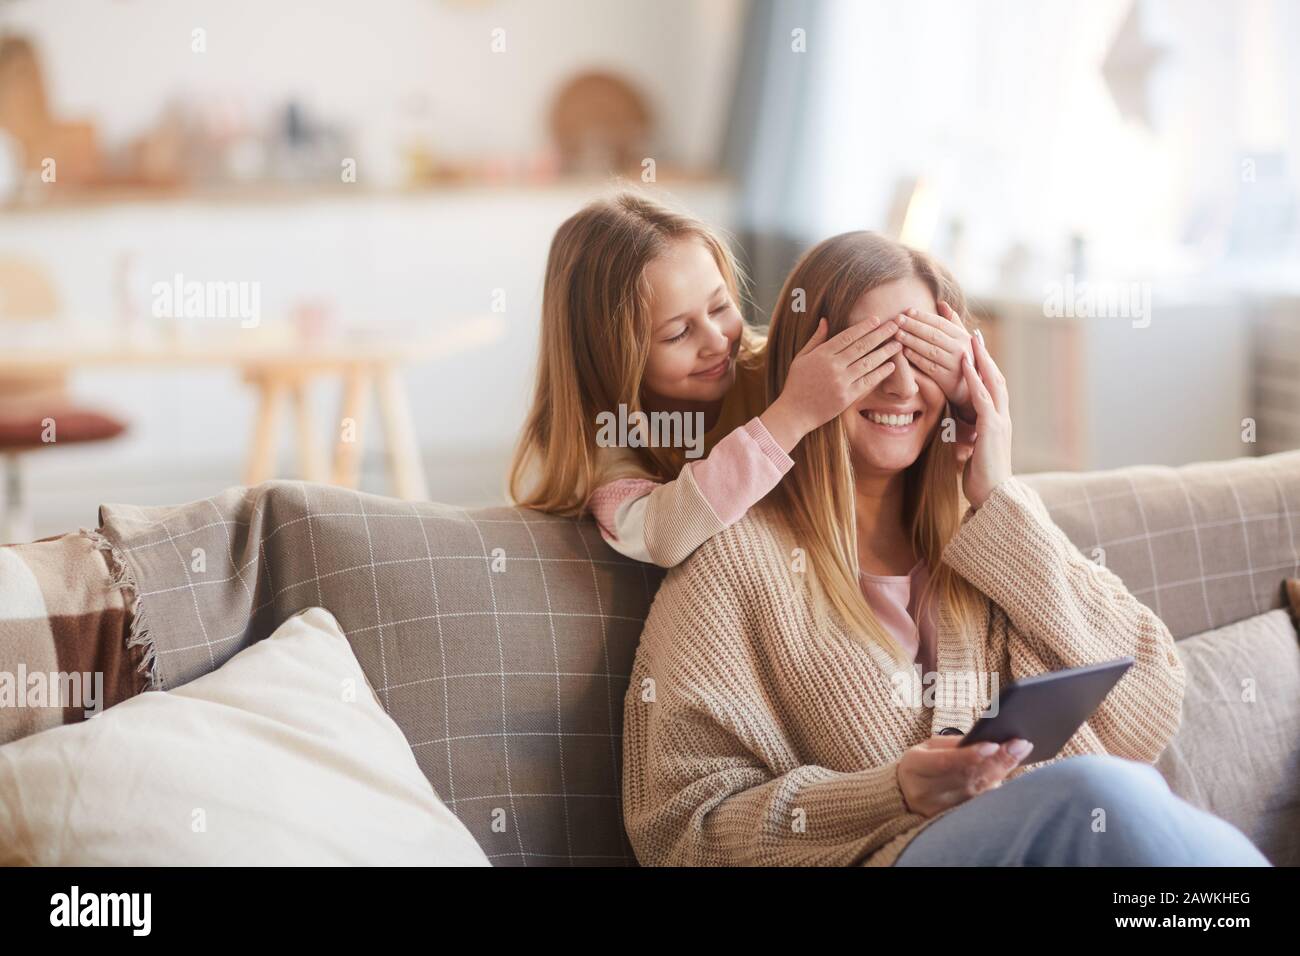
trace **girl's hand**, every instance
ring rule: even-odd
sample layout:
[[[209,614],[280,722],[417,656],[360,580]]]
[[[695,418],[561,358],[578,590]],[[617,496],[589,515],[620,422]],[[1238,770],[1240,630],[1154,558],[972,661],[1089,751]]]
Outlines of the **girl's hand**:
[[[973,338],[967,331],[957,313],[945,302],[941,300],[937,304],[940,315],[913,308],[908,310],[899,317],[900,330],[896,337],[904,344],[904,356],[917,368],[938,383],[951,403],[954,414],[968,424],[975,422],[975,412],[961,368],[961,356],[970,351]]]
[[[1032,744],[1018,737],[1001,745],[989,742],[959,748],[960,736],[935,736],[906,750],[898,763],[896,774],[909,812],[929,817],[990,789],[998,787],[1032,749]]]
[[[782,393],[759,418],[787,455],[805,435],[836,417],[883,381],[894,369],[895,363],[887,360],[904,347],[893,338],[898,326],[895,320],[883,321],[875,317],[867,321],[853,325],[827,340],[827,320],[822,317],[813,335],[793,360]]]
[[[1011,438],[1012,430],[1006,381],[985,347],[982,336],[976,336],[974,340],[975,366],[967,355],[962,357],[963,374],[971,394],[977,417],[976,427],[977,433],[973,451],[963,470],[963,491],[967,500],[976,508],[980,507],[996,487],[1011,474]]]

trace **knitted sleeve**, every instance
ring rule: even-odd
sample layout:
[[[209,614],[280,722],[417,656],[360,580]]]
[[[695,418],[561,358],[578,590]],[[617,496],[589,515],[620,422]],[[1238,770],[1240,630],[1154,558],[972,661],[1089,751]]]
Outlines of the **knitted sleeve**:
[[[676,480],[662,483],[627,477],[598,487],[587,504],[607,544],[629,557],[668,568],[680,564],[707,540],[735,522],[772,490],[794,463],[780,447],[757,417],[720,440],[705,459],[687,463]]]
[[[1002,610],[1009,622],[1006,651],[1013,679],[1130,656],[1136,661],[1087,722],[1110,754],[1152,763],[1174,735],[1180,723],[1185,674],[1169,630],[1152,610],[1132,596],[1115,573],[1085,557],[1055,524],[1038,494],[1014,475],[998,485],[980,508],[968,511],[959,530],[946,547],[942,558]]]
[[[738,634],[746,625],[737,588],[711,586],[729,574],[698,557],[670,574],[658,595],[639,646],[624,707],[623,795],[625,827],[641,865],[847,865],[861,862],[882,845],[926,819],[907,810],[897,776],[897,761],[848,773],[799,762]]]

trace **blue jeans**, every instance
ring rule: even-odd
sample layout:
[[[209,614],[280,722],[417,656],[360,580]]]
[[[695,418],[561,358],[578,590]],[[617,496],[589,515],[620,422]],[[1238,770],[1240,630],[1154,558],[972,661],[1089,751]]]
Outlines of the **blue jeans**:
[[[895,866],[1268,866],[1272,865],[1237,827],[1174,796],[1155,766],[1108,755],[1079,755],[1033,770],[971,799],[928,826],[909,843]]]

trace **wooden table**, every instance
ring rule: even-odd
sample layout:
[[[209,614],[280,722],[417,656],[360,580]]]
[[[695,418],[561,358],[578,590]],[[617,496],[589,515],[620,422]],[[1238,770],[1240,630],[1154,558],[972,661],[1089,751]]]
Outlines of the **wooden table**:
[[[504,333],[504,319],[494,314],[458,322],[453,329],[411,339],[394,340],[382,338],[305,343],[269,329],[241,330],[219,339],[86,343],[83,338],[66,346],[49,344],[10,347],[0,350],[0,379],[61,377],[82,368],[123,365],[157,367],[226,366],[238,369],[259,396],[244,481],[251,485],[275,477],[276,449],[282,405],[291,404],[296,433],[298,477],[355,488],[359,484],[363,443],[372,391],[376,398],[384,436],[387,467],[393,494],[406,499],[427,499],[425,479],[402,369],[406,365],[446,358],[499,340]],[[332,461],[328,466],[312,420],[308,397],[310,384],[323,379],[341,382],[342,399]]]

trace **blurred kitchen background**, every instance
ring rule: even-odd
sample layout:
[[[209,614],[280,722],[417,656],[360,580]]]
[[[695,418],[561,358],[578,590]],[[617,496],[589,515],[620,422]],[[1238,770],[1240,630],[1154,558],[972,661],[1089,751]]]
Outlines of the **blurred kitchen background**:
[[[964,284],[1011,384],[1018,470],[1085,469],[1231,458],[1300,446],[1300,0],[910,0],[795,2],[776,0],[276,0],[0,0],[0,446],[9,498],[0,540],[94,526],[99,502],[179,503],[262,477],[306,477],[469,506],[503,500],[506,464],[531,391],[545,254],[554,228],[588,199],[626,182],[684,206],[731,233],[753,279],[752,319],[762,324],[786,270],[808,244],[845,229],[881,229],[940,255]]]

